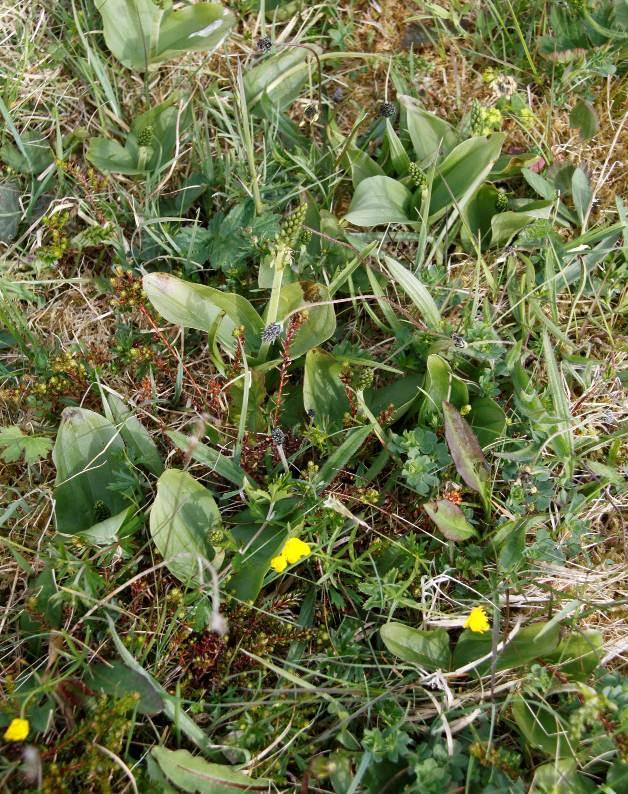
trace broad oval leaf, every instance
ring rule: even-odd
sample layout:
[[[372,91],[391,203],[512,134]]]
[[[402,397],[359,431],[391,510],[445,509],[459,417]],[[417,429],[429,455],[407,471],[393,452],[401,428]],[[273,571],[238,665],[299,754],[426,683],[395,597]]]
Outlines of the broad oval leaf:
[[[110,392],[102,397],[104,409],[109,419],[119,427],[121,435],[129,450],[134,452],[138,464],[144,466],[158,477],[164,469],[162,460],[155,443],[146,429],[129,408],[116,394]]]
[[[407,223],[418,218],[411,218],[409,214],[412,200],[412,193],[400,182],[388,176],[373,176],[363,180],[358,184],[352,199],[349,211],[345,217],[347,221],[358,226],[370,227],[390,223]]]
[[[425,382],[423,387],[424,397],[419,413],[419,423],[429,425],[434,417],[440,417],[442,413],[442,405],[445,400],[460,408],[468,403],[468,390],[466,384],[453,374],[447,361],[437,354],[432,354],[427,357]]]
[[[247,71],[243,78],[245,97],[250,110],[265,96],[276,106],[282,109],[288,105],[297,98],[303,85],[308,77],[308,70],[310,63],[315,62],[312,53],[309,49],[301,47],[292,47],[264,59],[258,65]],[[309,43],[308,47],[320,53],[320,48]]]
[[[170,750],[158,744],[152,748],[151,752],[162,771],[171,782],[184,791],[201,794],[236,794],[236,792],[267,792],[271,782],[263,779],[254,779],[235,768],[227,765],[211,763],[199,756],[194,756],[186,749]]]
[[[400,623],[392,622],[383,625],[380,629],[380,635],[385,645],[390,652],[407,662],[418,664],[428,670],[448,670],[450,658],[449,636],[446,630],[441,628],[430,630],[419,630]]]
[[[157,484],[157,495],[150,512],[149,525],[152,539],[171,573],[181,581],[192,584],[199,584],[201,570],[205,581],[209,575],[203,568],[203,561],[207,560],[218,568],[222,559],[222,554],[216,555],[209,540],[211,531],[222,527],[220,513],[212,495],[188,473],[175,469],[168,469],[161,476]]]
[[[136,693],[140,696],[137,707],[139,713],[153,715],[160,713],[163,709],[164,702],[159,691],[153,687],[149,679],[121,662],[114,661],[89,666],[87,670],[87,682],[91,688],[101,691],[118,698],[130,693]]]
[[[182,52],[197,50],[215,50],[229,33],[235,22],[233,14],[218,3],[202,3],[173,11],[171,0],[165,0],[159,4],[150,0],[107,0],[97,6],[103,20],[103,33],[107,46],[115,57],[127,68],[142,71],[171,58]]]
[[[589,629],[581,632],[572,632],[563,639],[552,653],[546,655],[545,659],[563,674],[577,680],[586,680],[600,664],[603,654],[603,634],[593,629]]]
[[[558,644],[560,629],[558,623],[548,627],[548,622],[541,622],[524,626],[502,650],[497,654],[496,669],[498,671],[527,665],[536,658],[543,657],[553,652]],[[460,636],[453,653],[452,669],[455,670],[489,654],[492,646],[492,638],[490,633],[477,633],[466,629]],[[491,658],[474,668],[478,673],[483,674],[491,669]]]
[[[341,430],[344,415],[349,409],[349,402],[344,388],[339,378],[342,368],[342,361],[323,350],[316,348],[308,351],[305,361],[303,388],[303,404],[306,411],[313,411],[314,421],[333,430]]]
[[[103,138],[92,138],[89,143],[86,154],[87,159],[99,170],[105,172],[111,172],[129,175],[138,175],[144,173],[147,169],[139,167],[137,158],[131,150],[114,140]]]
[[[111,488],[112,483],[127,469],[124,444],[118,430],[107,419],[88,409],[71,407],[64,409],[52,456],[56,469],[55,494],[55,513],[57,529],[60,533],[75,534],[84,531],[103,520],[102,512],[106,511],[111,516],[117,515],[130,505],[120,492]]]
[[[489,397],[482,397],[475,400],[471,403],[471,411],[469,415],[471,427],[476,435],[481,446],[485,447],[494,442],[503,435],[506,425],[506,416],[502,408],[496,401]]]
[[[512,704],[512,714],[519,729],[525,738],[528,745],[536,750],[541,750],[552,758],[573,757],[572,746],[568,736],[568,723],[562,719],[558,713],[548,705],[517,698]]]
[[[545,794],[550,791],[554,794],[594,794],[600,790],[592,780],[579,772],[578,762],[572,758],[554,758],[549,762],[541,765],[536,768],[533,780],[528,794]],[[620,792],[621,788],[613,785],[613,791]],[[607,785],[611,784],[607,775]]]
[[[386,127],[384,135],[384,140],[387,146],[391,164],[394,170],[399,177],[406,176],[410,165],[410,160],[407,153],[393,127],[389,119],[386,119]]]
[[[458,208],[463,208],[489,174],[500,152],[506,135],[499,133],[487,137],[478,137],[469,139],[458,145],[436,168],[436,174],[431,190],[429,210],[430,217],[439,214],[455,203]]]
[[[464,541],[476,535],[476,531],[473,527],[467,520],[463,512],[459,506],[447,500],[444,499],[428,502],[423,505],[424,509],[440,531],[448,540],[455,541]]]
[[[405,119],[405,125],[413,146],[417,160],[421,162],[439,152],[443,155],[448,154],[453,148],[458,140],[455,130],[444,120],[422,108],[415,99],[407,95],[397,95],[402,111],[402,115]]]
[[[293,316],[298,310],[303,309],[307,311],[307,316],[295,336],[289,348],[289,355],[291,359],[296,359],[312,348],[317,346],[331,337],[336,329],[336,319],[334,310],[327,286],[308,281],[302,281],[289,284],[281,288],[277,317],[279,321],[283,322],[287,325],[289,316]]]
[[[5,243],[11,242],[17,234],[19,223],[22,215],[22,211],[20,205],[20,197],[21,193],[19,183],[14,180],[8,180],[0,183],[0,242]]]
[[[223,292],[208,286],[188,282],[166,273],[157,272],[145,275],[143,281],[144,289],[150,302],[163,318],[174,324],[208,332],[221,313],[225,315],[218,328],[217,336],[224,347],[231,351],[235,350],[235,340],[233,332],[236,327],[244,326],[247,350],[252,352],[258,350],[263,326],[262,320],[250,303],[241,295]]]
[[[458,472],[468,487],[479,493],[485,499],[489,482],[489,468],[477,439],[467,422],[450,402],[443,402],[443,409],[445,424],[445,433],[448,446]]]

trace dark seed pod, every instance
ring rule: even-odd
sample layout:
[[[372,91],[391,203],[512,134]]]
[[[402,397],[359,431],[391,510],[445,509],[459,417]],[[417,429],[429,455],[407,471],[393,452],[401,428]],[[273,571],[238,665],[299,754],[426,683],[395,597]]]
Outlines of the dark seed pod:
[[[282,325],[278,322],[274,322],[265,327],[263,331],[261,336],[262,342],[266,342],[271,343],[278,339],[282,332]]]
[[[268,53],[272,48],[272,42],[269,36],[263,36],[257,40],[256,45],[257,50],[262,53]]]
[[[282,446],[285,441],[285,435],[281,428],[277,427],[271,431],[271,438],[274,444],[278,446]]]
[[[390,102],[384,102],[380,105],[379,112],[379,116],[383,118],[393,118],[396,114],[396,108],[394,104]]]
[[[94,504],[94,516],[98,522],[103,521],[111,517],[111,512],[108,506],[101,500],[97,500]]]

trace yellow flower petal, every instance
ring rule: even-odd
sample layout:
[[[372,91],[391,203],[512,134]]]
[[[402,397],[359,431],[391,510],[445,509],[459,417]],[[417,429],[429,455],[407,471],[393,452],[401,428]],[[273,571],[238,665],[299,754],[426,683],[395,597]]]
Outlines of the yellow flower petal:
[[[286,569],[287,565],[287,560],[281,553],[280,555],[273,557],[271,561],[271,566],[276,572],[281,573]]]
[[[291,565],[297,562],[302,558],[307,557],[311,551],[309,544],[306,543],[298,538],[290,538],[285,544],[282,551],[282,554]]]
[[[14,718],[4,733],[4,740],[9,741],[18,742],[23,741],[27,738],[30,728],[28,720],[20,718]]]
[[[490,625],[484,609],[481,605],[473,608],[464,624],[464,628],[469,628],[472,632],[483,633],[490,630]]]

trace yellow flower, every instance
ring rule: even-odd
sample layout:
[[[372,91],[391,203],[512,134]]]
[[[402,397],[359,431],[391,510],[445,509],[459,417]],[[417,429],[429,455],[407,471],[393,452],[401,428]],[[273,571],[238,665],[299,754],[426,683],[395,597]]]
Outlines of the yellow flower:
[[[24,741],[28,736],[30,727],[28,720],[20,718],[14,718],[4,733],[4,739],[7,741],[17,742]]]
[[[290,538],[284,545],[279,555],[272,558],[270,565],[276,572],[280,573],[284,571],[288,564],[294,564],[311,553],[311,549],[309,545],[298,538]]]
[[[271,561],[271,566],[276,572],[281,573],[286,569],[287,565],[287,560],[281,553],[280,555],[273,557]]]
[[[484,609],[481,605],[473,608],[464,624],[464,628],[469,628],[472,632],[483,633],[490,630],[490,625]]]
[[[301,558],[306,557],[310,554],[311,550],[309,544],[306,543],[298,538],[290,538],[285,544],[282,551],[282,555],[286,558],[287,562],[291,564],[298,562]]]

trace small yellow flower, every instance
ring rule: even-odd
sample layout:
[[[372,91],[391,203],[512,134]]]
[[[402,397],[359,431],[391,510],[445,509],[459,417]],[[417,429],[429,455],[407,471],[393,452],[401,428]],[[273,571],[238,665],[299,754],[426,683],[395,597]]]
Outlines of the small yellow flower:
[[[271,566],[276,572],[281,573],[286,569],[287,565],[287,560],[281,553],[280,555],[273,557],[271,561]]]
[[[14,718],[4,733],[4,739],[7,741],[17,742],[24,741],[28,736],[30,728],[28,720],[20,718]]]
[[[483,633],[490,630],[490,625],[484,609],[481,605],[473,608],[464,624],[464,628],[469,628],[472,632]]]
[[[282,555],[286,558],[287,562],[291,564],[298,562],[301,558],[306,557],[310,554],[311,550],[309,544],[306,543],[298,538],[290,538],[285,544],[282,551]]]

